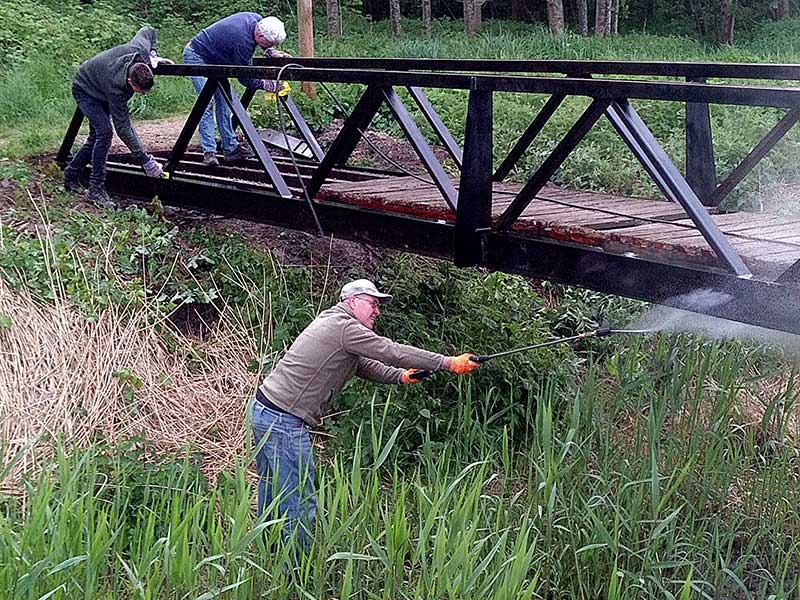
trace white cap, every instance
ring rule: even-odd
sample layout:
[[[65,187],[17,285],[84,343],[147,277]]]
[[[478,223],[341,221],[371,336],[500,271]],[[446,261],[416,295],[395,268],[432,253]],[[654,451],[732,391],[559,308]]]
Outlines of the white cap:
[[[340,294],[340,300],[345,300],[348,298],[362,294],[365,294],[380,299],[382,302],[387,303],[391,301],[392,295],[379,292],[376,287],[371,281],[364,279],[357,279],[359,280],[352,281],[344,285]]]
[[[284,24],[278,17],[270,16],[261,19],[256,25],[256,31],[262,35],[268,41],[277,45],[283,43],[286,38],[286,33]]]

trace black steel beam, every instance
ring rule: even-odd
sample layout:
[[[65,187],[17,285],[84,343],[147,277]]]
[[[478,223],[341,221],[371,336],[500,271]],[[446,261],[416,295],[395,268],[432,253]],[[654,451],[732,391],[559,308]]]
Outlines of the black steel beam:
[[[528,127],[515,144],[509,153],[497,169],[494,175],[494,181],[502,181],[510,172],[561,104],[566,97],[562,95],[553,95],[547,101]]]
[[[712,199],[716,186],[716,171],[709,105],[705,103],[687,103],[685,119],[686,155],[685,166],[686,180],[704,205],[711,205]],[[706,80],[701,78],[691,80],[692,82],[705,84]]]
[[[776,282],[782,284],[790,284],[796,286],[800,286],[800,260],[798,260],[785,271],[777,278]],[[800,287],[798,287],[797,292],[800,296]],[[796,307],[797,302],[795,302]]]
[[[226,102],[229,106],[234,116],[238,119],[244,135],[252,148],[258,161],[268,174],[276,192],[283,198],[291,197],[292,193],[277,166],[273,160],[237,95],[233,92],[227,79],[221,79],[219,83],[219,88]]]
[[[615,129],[634,155],[640,162],[650,176],[665,196],[672,202],[678,203],[678,198],[660,172],[640,143],[627,123],[619,113],[619,109],[617,105],[613,103],[607,108],[606,116]]]
[[[458,143],[452,135],[431,103],[425,93],[421,88],[410,86],[407,89],[426,119],[429,123],[459,169],[462,167],[463,153]]]
[[[56,157],[56,163],[63,168],[71,158],[71,151],[85,117],[79,107],[76,107],[75,111],[69,125]]]
[[[629,129],[653,166],[657,168],[663,182],[681,205],[723,264],[738,276],[749,276],[750,271],[714,221],[695,193],[638,114],[627,100],[613,103],[617,113]]]
[[[390,70],[409,71],[427,71],[545,73],[561,73],[572,76],[593,75],[625,75],[685,78],[717,78],[783,80],[800,80],[800,64],[714,63],[643,61],[552,60],[442,59],[418,58],[309,58],[293,57],[281,59],[269,59],[255,58],[252,64],[257,65],[281,67],[289,63],[298,64],[309,68]]]
[[[473,85],[473,79],[477,78],[480,87],[504,92],[576,95],[602,99],[630,98],[723,104],[793,108],[800,105],[800,88],[698,84],[681,82],[639,81],[612,79],[605,80],[581,78],[530,77],[499,75],[473,75],[454,73],[427,73],[396,71],[342,70],[288,67],[282,72],[285,79],[341,83],[358,83],[374,86],[403,86],[443,88],[469,90]],[[208,65],[166,65],[159,68],[159,74],[183,76],[266,78],[276,78],[279,69],[274,67]]]
[[[241,98],[241,103],[245,110],[247,110],[252,100],[255,96],[257,90],[253,88],[246,88]],[[234,115],[232,115],[232,126],[234,131],[241,126],[237,117]]]
[[[498,219],[494,228],[499,231],[508,229],[521,214],[536,195],[546,184],[561,165],[604,113],[609,105],[609,100],[595,100],[588,107],[537,170]]]
[[[195,132],[206,109],[210,103],[218,87],[218,81],[213,78],[208,78],[201,91],[187,119],[165,164],[164,171],[169,173],[173,171],[180,162]]]
[[[291,96],[287,95],[279,98],[283,106],[289,114],[299,133],[308,146],[314,157],[318,162],[322,160],[325,154],[320,145]]]
[[[786,114],[780,120],[751,151],[742,161],[717,187],[712,196],[710,202],[711,206],[718,206],[724,199],[772,149],[800,119],[800,107],[791,110]]]
[[[491,228],[493,191],[492,182],[493,140],[493,99],[491,90],[472,90],[469,96],[465,129],[464,162],[460,180],[455,232],[454,263],[459,266],[472,266],[480,264],[483,260],[482,239]]]
[[[457,201],[457,193],[452,181],[444,169],[425,138],[400,98],[392,87],[384,87],[382,92],[389,107],[418,156],[444,199],[452,210],[456,210]]]
[[[776,284],[720,272],[686,267],[604,252],[593,248],[528,237],[521,234],[487,232],[484,242],[485,259],[481,264],[487,268],[576,285],[602,292],[635,298],[787,332],[800,334],[800,313],[797,309],[797,286]],[[295,198],[281,200],[275,195],[245,187],[185,179],[180,176],[161,180],[148,178],[135,167],[109,166],[107,182],[110,190],[143,197],[159,196],[165,205],[188,207],[219,214],[303,230],[313,231],[315,227],[305,201]],[[318,212],[325,229],[337,237],[447,259],[453,256],[454,224],[368,210],[348,205],[327,202],[318,205]],[[684,295],[709,290],[715,292],[716,305],[704,305],[687,301]]]
[[[628,256],[606,253],[581,247],[527,239],[517,235],[502,235],[494,233],[487,240],[487,268],[570,284],[602,292],[643,300],[694,312],[791,333],[800,334],[800,313],[797,309],[798,287],[775,284],[728,274],[659,263]]]
[[[345,165],[362,136],[362,132],[368,127],[384,99],[382,88],[371,86],[366,89],[326,153],[315,173],[308,187],[309,197],[314,198],[333,168],[337,165]]]

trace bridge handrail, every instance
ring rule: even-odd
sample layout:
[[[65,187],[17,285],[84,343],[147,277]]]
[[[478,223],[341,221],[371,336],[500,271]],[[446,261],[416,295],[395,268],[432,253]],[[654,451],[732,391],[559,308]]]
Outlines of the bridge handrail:
[[[716,78],[778,80],[800,80],[800,64],[675,62],[655,61],[627,61],[544,59],[525,60],[519,59],[448,59],[426,58],[357,58],[353,57],[277,58],[258,58],[253,59],[253,64],[259,66],[282,66],[289,63],[295,63],[310,68],[372,70],[386,70],[432,72],[537,73],[558,73],[570,76],[603,75],[655,76],[694,79]]]
[[[478,89],[503,92],[556,94],[586,96],[598,99],[632,98],[671,101],[790,108],[800,106],[800,88],[676,82],[609,79],[602,80],[564,77],[545,77],[506,75],[494,75],[353,69],[346,70],[290,67],[283,70],[283,79],[338,83],[355,83],[384,86],[407,86],[471,90]],[[215,65],[160,65],[155,72],[159,75],[196,76],[219,78],[258,78],[271,79],[278,75],[279,67]]]

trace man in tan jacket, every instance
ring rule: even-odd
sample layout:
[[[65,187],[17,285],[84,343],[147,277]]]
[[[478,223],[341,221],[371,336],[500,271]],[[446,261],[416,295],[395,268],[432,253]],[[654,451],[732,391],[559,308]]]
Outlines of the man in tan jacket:
[[[320,314],[298,337],[259,388],[252,406],[252,418],[256,445],[259,449],[256,458],[258,474],[258,513],[277,508],[280,515],[285,517],[284,540],[295,537],[302,548],[308,549],[316,510],[314,494],[314,462],[308,428],[320,424],[332,401],[348,380],[355,376],[380,383],[409,384],[418,382],[412,375],[418,370],[440,371],[446,370],[459,374],[469,373],[480,365],[468,353],[450,357],[394,342],[373,332],[381,304],[391,301],[391,296],[378,291],[371,281],[360,279],[346,284],[341,291],[340,302]],[[270,506],[279,493],[278,506]]]

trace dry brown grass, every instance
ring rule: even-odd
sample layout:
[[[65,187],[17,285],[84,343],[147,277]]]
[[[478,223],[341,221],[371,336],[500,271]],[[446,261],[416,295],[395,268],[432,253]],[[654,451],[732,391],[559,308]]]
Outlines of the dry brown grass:
[[[29,448],[2,485],[8,492],[18,485],[22,475],[36,470],[52,451],[54,438],[61,438],[69,446],[85,446],[97,440],[114,442],[128,436],[143,435],[165,450],[194,444],[206,457],[206,470],[212,477],[232,463],[243,447],[245,436],[245,407],[257,384],[257,378],[246,370],[245,360],[256,355],[254,338],[229,315],[223,314],[203,343],[178,336],[176,350],[166,348],[155,327],[148,323],[147,307],[124,315],[119,310],[109,309],[93,322],[64,303],[40,304],[10,289],[0,279],[0,313],[11,319],[11,327],[0,328],[0,439],[7,444],[5,462],[32,440],[39,440],[35,448]],[[200,349],[202,360],[196,360]]]

